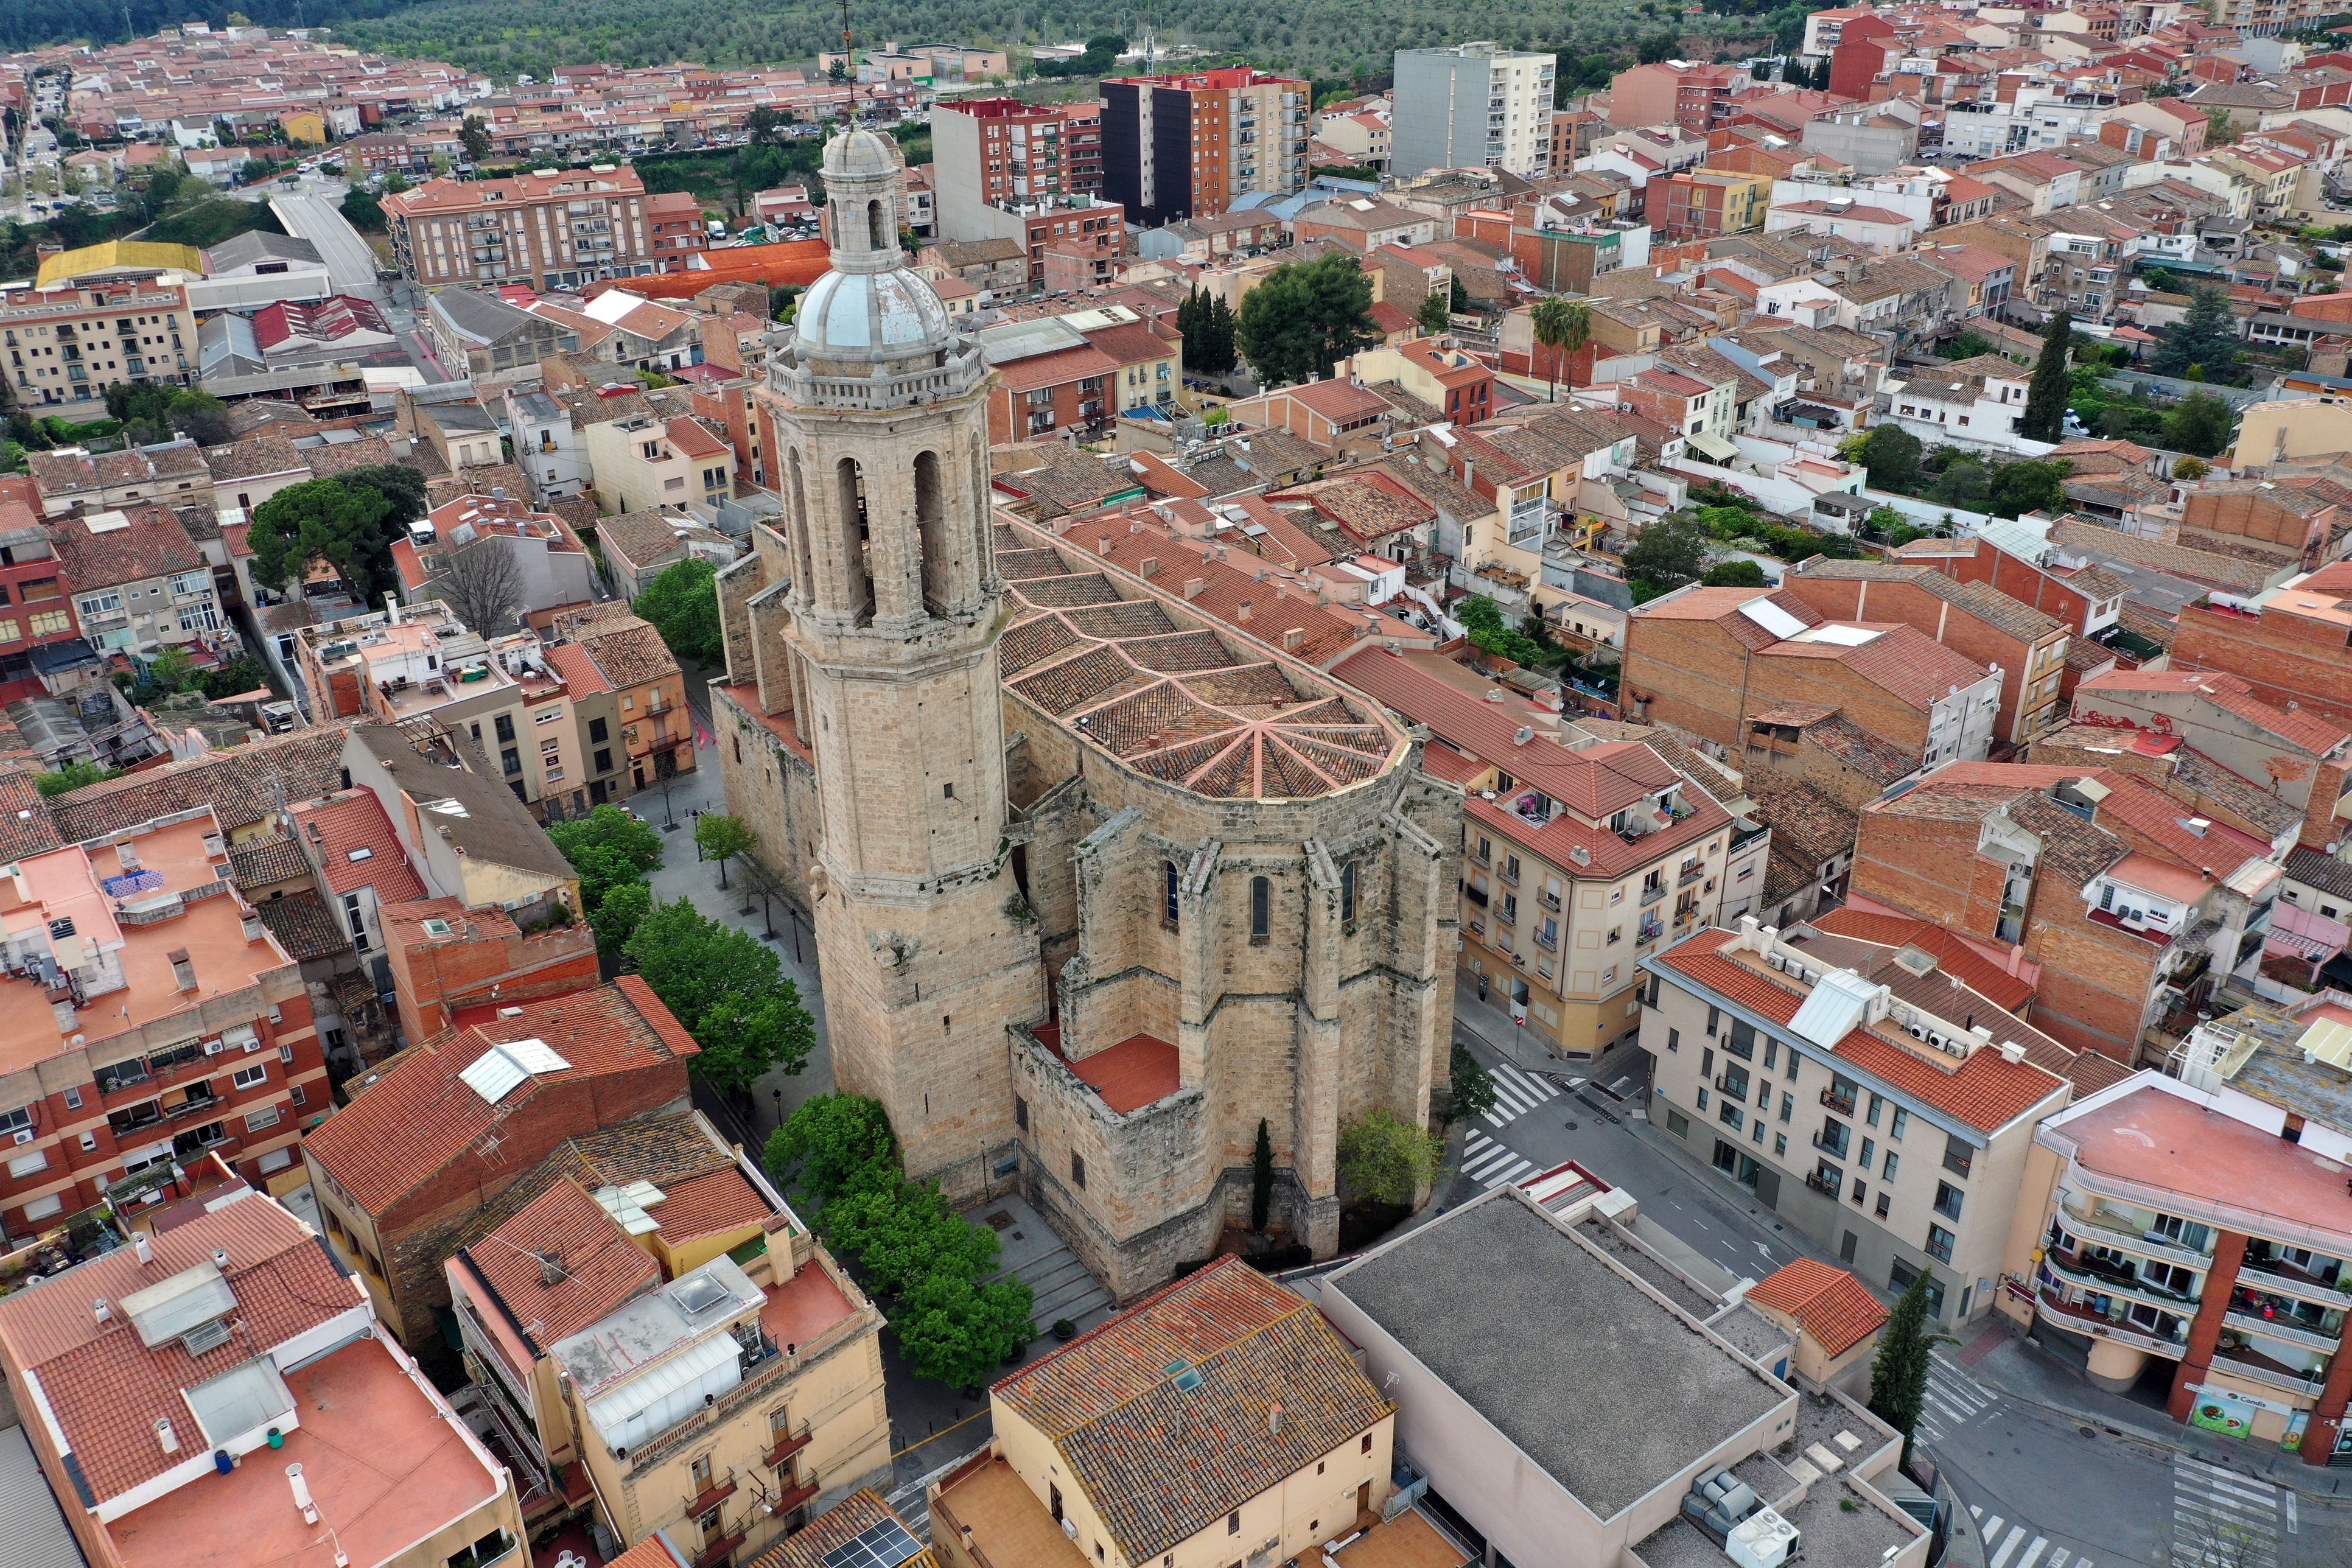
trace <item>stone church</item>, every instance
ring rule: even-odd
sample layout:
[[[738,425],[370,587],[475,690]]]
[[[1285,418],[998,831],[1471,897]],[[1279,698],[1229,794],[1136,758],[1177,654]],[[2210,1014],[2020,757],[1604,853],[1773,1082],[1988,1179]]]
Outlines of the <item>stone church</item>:
[[[1336,1152],[1340,1128],[1375,1108],[1420,1122],[1445,1087],[1451,1026],[1461,795],[1422,773],[1420,739],[1377,705],[1055,533],[992,507],[982,353],[898,250],[903,163],[889,138],[855,131],[832,141],[824,162],[833,268],[809,289],[754,398],[784,509],[719,584],[729,670],[711,694],[729,807],[757,828],[764,867],[813,911],[837,1084],[885,1103],[913,1176],[935,1176],[960,1199],[1018,1190],[1122,1300],[1158,1286],[1249,1215],[1251,1152],[1263,1118],[1276,1154],[1276,1219],[1325,1255],[1339,1238]]]

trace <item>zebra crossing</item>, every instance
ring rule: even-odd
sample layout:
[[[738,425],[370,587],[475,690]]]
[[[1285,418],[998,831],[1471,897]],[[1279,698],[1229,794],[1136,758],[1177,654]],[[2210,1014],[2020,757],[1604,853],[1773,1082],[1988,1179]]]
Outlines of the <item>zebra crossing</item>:
[[[2169,1558],[2175,1568],[2277,1568],[2280,1534],[2280,1492],[2276,1486],[2176,1454],[2173,1468],[2174,1488],[2173,1542]]]
[[[1983,1507],[1972,1505],[1969,1510],[1977,1521],[1989,1568],[2095,1568],[2092,1558],[2074,1555],[2070,1548],[2055,1545],[2029,1524],[2008,1520],[1998,1514],[1987,1518]]]
[[[1465,1137],[1460,1173],[1476,1181],[1482,1188],[1491,1188],[1507,1182],[1515,1182],[1535,1172],[1538,1167],[1507,1146],[1473,1131]]]
[[[1482,1118],[1488,1126],[1498,1129],[1562,1093],[1556,1085],[1504,1061],[1489,1069],[1496,1093],[1496,1108]]]
[[[1993,1400],[1993,1394],[1938,1352],[1932,1357],[1926,1399],[1917,1435],[1930,1440],[1938,1440],[1977,1417]]]

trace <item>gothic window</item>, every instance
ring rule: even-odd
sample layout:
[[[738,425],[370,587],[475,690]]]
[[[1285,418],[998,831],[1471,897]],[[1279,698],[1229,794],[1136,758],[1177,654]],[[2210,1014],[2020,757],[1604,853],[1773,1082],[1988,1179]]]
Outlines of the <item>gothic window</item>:
[[[1341,912],[1343,924],[1351,923],[1356,920],[1357,901],[1357,867],[1352,861],[1342,866],[1340,879]]]
[[[944,613],[952,598],[952,549],[947,535],[944,499],[939,455],[931,450],[918,454],[913,464],[916,511],[920,558],[921,593],[926,607],[935,614]]]
[[[1165,860],[1163,864],[1163,920],[1172,926],[1179,921],[1179,872],[1172,860]]]
[[[1250,935],[1253,942],[1264,942],[1268,938],[1270,923],[1270,883],[1267,878],[1260,876],[1251,879],[1249,892]]]

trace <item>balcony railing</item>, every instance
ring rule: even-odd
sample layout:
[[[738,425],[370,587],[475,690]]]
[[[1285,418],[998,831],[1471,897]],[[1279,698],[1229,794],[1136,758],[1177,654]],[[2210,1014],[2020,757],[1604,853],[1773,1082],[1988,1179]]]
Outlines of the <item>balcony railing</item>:
[[[744,1542],[745,1534],[740,1528],[712,1540],[693,1559],[693,1568],[709,1568],[727,1560]]]
[[[2036,1292],[2036,1311],[2046,1319],[2074,1332],[2108,1340],[2178,1360],[2187,1352],[2186,1338],[2167,1338],[2108,1317],[2083,1304],[2066,1302],[2052,1289],[2045,1287]]]
[[[2251,1350],[2216,1348],[2212,1368],[2292,1393],[2315,1396],[2326,1382],[2330,1363],[2303,1373]]]
[[[1811,1140],[1812,1146],[1824,1152],[1842,1159],[1848,1157],[1849,1146],[1848,1140],[1841,1139],[1832,1141],[1817,1132]]]
[[[1856,1090],[1841,1091],[1834,1089],[1824,1089],[1820,1093],[1820,1101],[1825,1107],[1847,1116],[1854,1114],[1856,1104]]]
[[[737,1485],[734,1472],[731,1468],[715,1472],[700,1491],[687,1500],[686,1512],[690,1516],[699,1516],[736,1492]]]
[[[2225,1313],[2224,1321],[2227,1325],[2245,1332],[2262,1335],[2312,1350],[2333,1351],[2341,1344],[2341,1331],[2332,1334],[2305,1326],[2291,1318],[2268,1317],[2236,1310]]]
[[[2094,1265],[2092,1261],[2053,1250],[2045,1255],[2045,1264],[2052,1273],[2077,1286],[2108,1295],[2120,1295],[2187,1316],[2194,1313],[2199,1304],[2198,1298],[2159,1289],[2122,1271],[2111,1273]]]
[[[2075,1205],[2062,1201],[2060,1208],[2070,1231],[2102,1244],[2200,1270],[2211,1267],[2211,1253],[2202,1253],[2172,1243],[2154,1240],[2144,1232],[2126,1226],[2105,1215],[2095,1215]]]
[[[2237,1276],[2241,1285],[2256,1286],[2304,1300],[2352,1311],[2352,1294],[2303,1274],[2290,1266],[2273,1261],[2269,1266],[2243,1263]]]
[[[1645,907],[1657,903],[1663,900],[1667,890],[1662,882],[1654,886],[1643,886],[1639,903]]]
[[[780,1514],[787,1513],[803,1505],[815,1497],[819,1489],[817,1484],[813,1480],[790,1488],[777,1499],[776,1512]]]
[[[788,1437],[779,1442],[762,1456],[761,1464],[767,1468],[775,1468],[784,1465],[795,1455],[806,1447],[812,1440],[812,1432],[806,1426],[796,1436]]]

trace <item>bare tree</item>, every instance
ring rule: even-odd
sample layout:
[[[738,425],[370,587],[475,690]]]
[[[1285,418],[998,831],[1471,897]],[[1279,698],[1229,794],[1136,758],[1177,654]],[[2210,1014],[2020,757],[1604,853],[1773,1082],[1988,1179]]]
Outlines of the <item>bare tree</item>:
[[[434,582],[434,590],[466,626],[486,638],[499,636],[514,628],[522,606],[525,583],[522,569],[511,552],[494,540],[484,540],[467,549],[448,552],[445,572]]]

